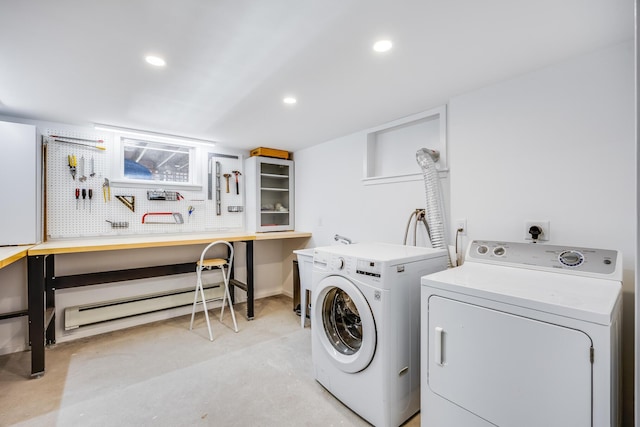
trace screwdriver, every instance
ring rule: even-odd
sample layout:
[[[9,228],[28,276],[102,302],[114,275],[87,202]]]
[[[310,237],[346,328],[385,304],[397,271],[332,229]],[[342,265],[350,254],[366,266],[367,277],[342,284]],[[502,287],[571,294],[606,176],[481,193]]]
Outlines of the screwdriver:
[[[86,189],[83,188],[82,191],[83,207],[84,210],[86,207],[86,199],[87,193]]]
[[[90,209],[90,213],[91,211],[92,202],[91,202],[93,194],[93,190],[91,189],[89,189],[88,192],[89,201]]]
[[[76,210],[78,210],[79,198],[80,192],[79,188],[76,188],[75,190],[76,206]]]

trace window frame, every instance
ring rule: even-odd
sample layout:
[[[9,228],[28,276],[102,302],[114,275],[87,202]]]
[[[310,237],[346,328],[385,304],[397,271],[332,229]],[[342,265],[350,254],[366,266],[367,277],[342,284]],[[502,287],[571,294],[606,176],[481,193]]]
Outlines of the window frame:
[[[202,168],[199,161],[201,148],[198,143],[159,137],[155,137],[150,135],[131,135],[124,133],[116,133],[114,136],[114,157],[116,157],[112,163],[112,177],[111,182],[120,186],[129,187],[174,188],[198,190],[202,188]],[[155,145],[160,149],[166,149],[165,146],[174,146],[188,148],[189,168],[188,179],[186,182],[182,181],[165,181],[150,179],[142,179],[126,177],[124,169],[125,167],[125,149],[128,141],[145,142],[149,144],[150,148]]]

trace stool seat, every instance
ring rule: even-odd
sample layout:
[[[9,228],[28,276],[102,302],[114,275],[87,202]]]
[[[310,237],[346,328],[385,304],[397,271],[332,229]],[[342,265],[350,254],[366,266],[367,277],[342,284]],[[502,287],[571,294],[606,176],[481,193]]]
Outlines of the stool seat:
[[[199,260],[196,264],[200,267],[206,268],[219,267],[224,265],[228,263],[226,259],[217,258],[213,258],[211,259],[205,259],[201,261]]]

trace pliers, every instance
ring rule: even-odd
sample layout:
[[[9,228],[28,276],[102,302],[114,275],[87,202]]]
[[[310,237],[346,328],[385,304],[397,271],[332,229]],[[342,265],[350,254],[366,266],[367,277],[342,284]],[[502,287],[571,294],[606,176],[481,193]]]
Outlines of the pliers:
[[[75,155],[68,155],[68,164],[73,180],[75,180],[76,175],[77,159]]]
[[[111,196],[110,185],[109,180],[106,178],[104,178],[104,182],[102,185],[103,189],[103,193],[104,201],[106,202],[111,200]]]

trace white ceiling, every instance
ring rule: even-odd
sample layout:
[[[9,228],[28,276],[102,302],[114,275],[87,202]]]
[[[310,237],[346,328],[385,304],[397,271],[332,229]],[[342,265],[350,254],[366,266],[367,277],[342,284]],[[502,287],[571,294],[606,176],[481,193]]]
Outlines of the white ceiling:
[[[264,146],[293,151],[441,105],[453,96],[557,62],[566,58],[633,38],[634,1],[625,0],[245,0],[0,0],[0,114],[80,125],[98,123],[213,140],[240,150]],[[393,39],[394,49],[386,54],[376,54],[370,46],[382,37]],[[152,68],[142,60],[150,52],[164,57],[168,65],[163,69]],[[299,99],[295,106],[283,105],[282,98],[291,93]]]

